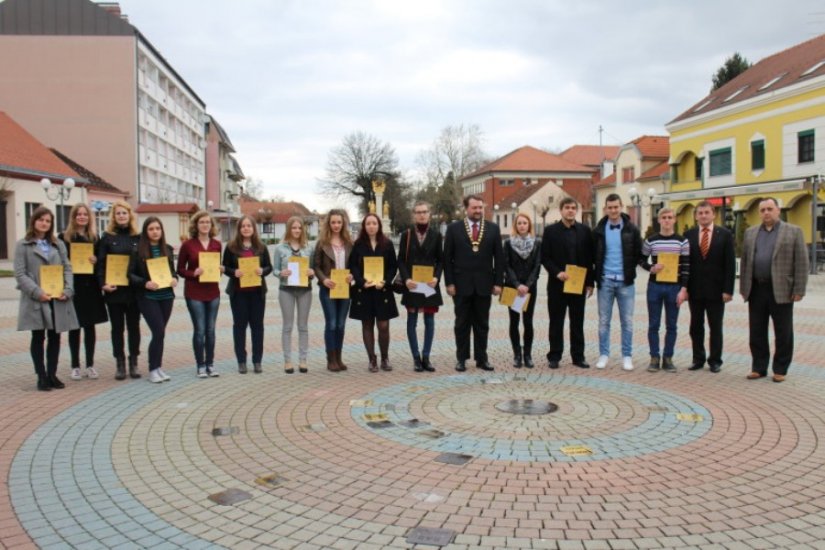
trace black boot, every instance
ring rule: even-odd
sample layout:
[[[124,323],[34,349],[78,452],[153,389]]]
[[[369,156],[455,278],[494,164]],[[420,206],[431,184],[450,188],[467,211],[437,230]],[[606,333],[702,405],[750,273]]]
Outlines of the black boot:
[[[414,371],[417,372],[422,372],[424,371],[423,364],[421,358],[417,355],[413,356],[414,366]]]
[[[513,366],[515,368],[521,368],[522,366],[522,353],[520,348],[514,348],[513,353],[514,353]]]
[[[51,385],[48,379],[45,375],[38,375],[37,389],[40,391],[51,391]]]
[[[422,359],[422,366],[424,371],[429,372],[435,372],[435,368],[431,364],[428,356],[423,356]]]
[[[126,362],[125,358],[116,358],[116,371],[115,380],[126,380]]]
[[[137,379],[141,378],[141,374],[137,372],[138,356],[129,356],[129,377],[133,379]]]
[[[49,385],[53,388],[56,389],[61,389],[65,388],[65,384],[56,377],[56,374],[51,374],[48,378]]]

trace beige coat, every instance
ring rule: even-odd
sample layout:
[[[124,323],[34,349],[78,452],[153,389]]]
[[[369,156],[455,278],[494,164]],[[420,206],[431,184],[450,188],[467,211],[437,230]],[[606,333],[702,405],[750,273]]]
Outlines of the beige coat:
[[[59,240],[52,244],[48,254],[44,254],[37,245],[35,240],[24,240],[17,241],[14,258],[14,267],[17,289],[21,291],[17,331],[45,330],[45,329],[63,332],[79,328],[75,310],[72,301],[73,293],[73,282],[72,271],[63,242]],[[40,286],[40,265],[60,265],[64,266],[64,292],[69,299],[65,301],[51,300],[54,311],[54,324],[52,320],[52,312],[48,302],[40,302],[39,298],[44,293]]]
[[[771,267],[771,277],[775,300],[779,304],[791,303],[793,295],[805,296],[809,267],[809,258],[802,231],[798,226],[781,221],[777,231],[779,231],[773,252]],[[747,302],[749,298],[753,280],[753,262],[756,244],[756,238],[761,225],[748,228],[745,232],[742,255],[740,262],[740,293]]]

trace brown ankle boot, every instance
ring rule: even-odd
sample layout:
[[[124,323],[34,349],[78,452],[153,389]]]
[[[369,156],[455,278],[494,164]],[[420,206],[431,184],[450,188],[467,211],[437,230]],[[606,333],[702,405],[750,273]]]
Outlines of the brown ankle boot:
[[[340,371],[339,366],[335,358],[335,352],[327,352],[327,369],[332,372],[336,372]]]
[[[393,367],[389,364],[389,360],[387,357],[383,357],[382,356],[381,361],[380,369],[384,371],[391,371]]]
[[[343,350],[339,349],[335,351],[335,356],[336,362],[338,366],[340,371],[345,371],[347,370],[347,366],[343,363],[342,356],[342,351]]]
[[[379,370],[376,357],[375,355],[370,355],[369,358],[369,366],[368,368],[369,372],[378,372]]]

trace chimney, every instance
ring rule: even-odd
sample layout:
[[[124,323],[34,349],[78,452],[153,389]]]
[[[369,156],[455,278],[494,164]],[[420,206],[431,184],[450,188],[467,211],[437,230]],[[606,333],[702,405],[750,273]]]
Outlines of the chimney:
[[[98,2],[97,5],[106,11],[110,14],[118,18],[128,21],[128,16],[121,12],[121,8],[118,2]]]

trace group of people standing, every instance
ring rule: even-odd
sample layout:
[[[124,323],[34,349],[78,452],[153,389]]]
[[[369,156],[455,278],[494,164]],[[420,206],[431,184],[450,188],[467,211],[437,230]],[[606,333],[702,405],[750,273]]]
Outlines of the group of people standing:
[[[208,212],[199,212],[190,219],[189,239],[181,244],[176,267],[160,218],[148,217],[138,232],[136,216],[128,202],[116,201],[107,230],[98,237],[92,210],[84,203],[72,207],[66,230],[55,237],[53,212],[40,206],[31,215],[26,236],[17,243],[13,267],[21,296],[17,330],[31,331],[31,355],[40,391],[65,387],[57,377],[61,332],[69,332],[72,379],[99,378],[95,365],[96,325],[109,321],[116,379],[139,378],[140,316],[144,318],[152,336],[148,349],[149,380],[157,384],[171,379],[163,370],[164,339],[179,276],[185,280],[184,295],[193,326],[192,344],[197,377],[215,378],[215,326],[220,303],[219,280],[225,274],[233,322],[233,343],[239,373],[262,372],[267,275],[278,278],[278,301],[281,309],[283,366],[287,375],[296,372],[292,357],[292,327],[298,325],[298,372],[308,373],[308,319],[312,301],[311,281],[317,281],[323,314],[327,369],[335,373],[348,370],[342,356],[346,318],[360,319],[369,372],[391,371],[389,321],[399,315],[394,292],[402,293],[401,304],[407,309],[407,336],[415,372],[436,371],[430,359],[435,331],[435,316],[443,302],[440,286],[442,276],[455,310],[456,371],[465,372],[472,351],[477,369],[494,370],[487,353],[491,298],[506,293],[511,301],[509,331],[515,368],[533,368],[533,319],[541,267],[548,271],[549,369],[559,368],[564,349],[563,325],[568,316],[572,365],[586,369],[584,327],[585,302],[598,287],[599,357],[595,367],[606,368],[610,360],[610,327],[614,301],[618,304],[623,368],[632,371],[632,329],[637,265],[652,273],[647,286],[649,371],[676,371],[673,361],[679,307],[687,300],[691,309],[692,371],[708,365],[713,373],[721,370],[724,307],[732,299],[735,274],[733,238],[728,229],[713,224],[716,209],[706,201],[695,207],[696,226],[682,235],[675,233],[675,212],[667,207],[658,211],[659,231],[644,239],[623,209],[621,198],[613,193],[606,198],[603,217],[593,229],[577,221],[578,205],[571,197],[560,200],[560,219],[536,237],[529,216],[516,214],[509,239],[503,242],[498,225],[485,220],[483,197],[474,194],[464,198],[465,218],[449,224],[444,235],[430,223],[430,204],[415,202],[413,225],[401,234],[398,252],[383,231],[381,218],[371,212],[363,218],[358,236],[353,240],[346,211],[334,208],[324,218],[316,245],[311,246],[302,218],[291,217],[272,257],[258,235],[254,218],[240,217],[232,239],[224,248],[216,238],[218,228]],[[759,202],[762,224],[746,231],[742,256],[740,292],[749,305],[753,380],[767,376],[769,363],[768,320],[773,319],[776,337],[773,381],[783,382],[793,354],[792,308],[805,294],[808,260],[801,229],[780,220],[778,202],[770,197]],[[72,250],[88,253],[89,272],[72,272]],[[705,316],[710,330],[709,355],[704,344]],[[658,339],[663,310],[665,319],[664,347]],[[423,317],[424,339],[419,347],[418,318]],[[85,363],[81,369],[80,337],[84,339]],[[246,348],[247,329],[251,337],[251,359]],[[47,277],[45,266],[62,266]],[[116,281],[115,264],[126,270]]]

